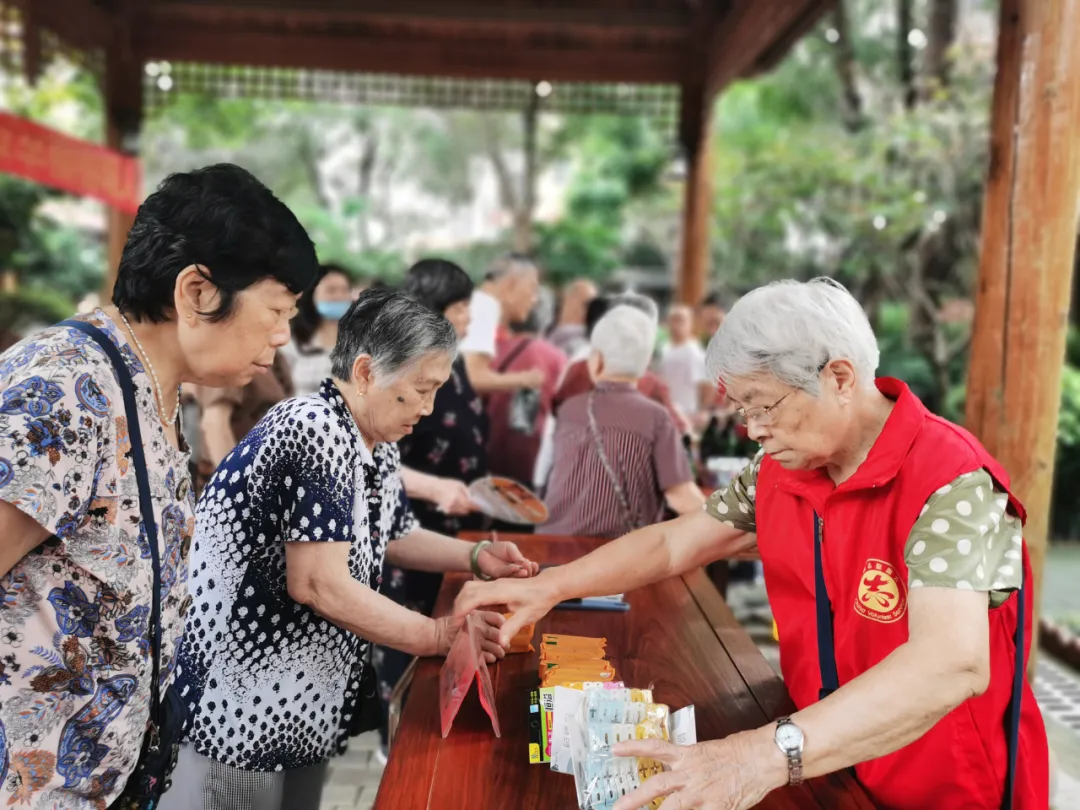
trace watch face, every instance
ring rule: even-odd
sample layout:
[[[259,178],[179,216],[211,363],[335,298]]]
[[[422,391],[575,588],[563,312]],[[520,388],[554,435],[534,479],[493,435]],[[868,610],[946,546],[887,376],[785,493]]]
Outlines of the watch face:
[[[803,744],[803,735],[800,729],[796,726],[790,723],[786,723],[777,727],[775,738],[778,745],[786,751],[800,751]]]

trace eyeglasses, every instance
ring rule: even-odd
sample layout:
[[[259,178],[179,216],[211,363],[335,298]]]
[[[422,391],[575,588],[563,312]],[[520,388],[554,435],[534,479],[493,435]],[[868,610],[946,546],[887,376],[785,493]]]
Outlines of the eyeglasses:
[[[741,424],[746,425],[752,420],[756,422],[759,426],[768,426],[773,424],[775,420],[773,413],[776,408],[787,398],[794,392],[794,388],[769,406],[758,406],[747,409],[741,408],[737,408],[735,412],[738,419]]]

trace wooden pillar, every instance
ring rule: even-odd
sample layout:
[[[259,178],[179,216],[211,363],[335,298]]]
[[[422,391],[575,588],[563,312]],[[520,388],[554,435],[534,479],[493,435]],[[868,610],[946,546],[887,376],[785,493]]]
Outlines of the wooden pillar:
[[[134,57],[127,25],[120,22],[106,51],[106,70],[104,89],[107,146],[131,156],[138,156],[142,119],[142,99],[143,64]],[[102,303],[110,301],[120,258],[135,215],[110,207],[108,214],[108,234],[107,267],[102,289]]]
[[[985,195],[975,319],[968,384],[966,424],[1008,470],[1014,490],[1029,512],[1025,533],[1034,569],[1032,593],[1037,628],[1046,545],[1065,344],[1076,235],[1080,178],[1080,50],[1075,45],[1075,34],[1080,28],[1080,0],[1002,0],[998,53],[991,128],[990,170]]]
[[[713,96],[702,84],[689,84],[682,87],[680,101],[680,142],[685,158],[686,170],[681,257],[676,295],[680,302],[693,306],[700,302],[705,291],[710,263],[709,238],[712,188],[710,174],[711,164],[710,151]]]

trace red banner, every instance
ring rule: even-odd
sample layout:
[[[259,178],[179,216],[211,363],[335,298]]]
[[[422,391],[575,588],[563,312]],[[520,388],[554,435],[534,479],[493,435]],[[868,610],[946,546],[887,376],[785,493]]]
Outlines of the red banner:
[[[96,198],[115,208],[134,214],[142,199],[141,168],[138,160],[97,144],[71,137],[22,118],[0,112],[0,172],[19,176],[78,195]]]

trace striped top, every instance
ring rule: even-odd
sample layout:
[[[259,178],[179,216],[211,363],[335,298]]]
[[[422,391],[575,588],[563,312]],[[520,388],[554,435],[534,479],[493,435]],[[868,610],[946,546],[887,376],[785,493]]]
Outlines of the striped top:
[[[590,394],[577,395],[561,405],[555,431],[553,465],[545,501],[551,517],[543,529],[544,533],[614,538],[628,532],[630,519],[649,524],[662,519],[665,491],[693,479],[689,461],[676,428],[664,407],[644,396],[631,384],[602,382],[596,386],[594,413],[606,455],[635,514],[626,516],[615,488],[600,459],[590,430],[587,408]]]

